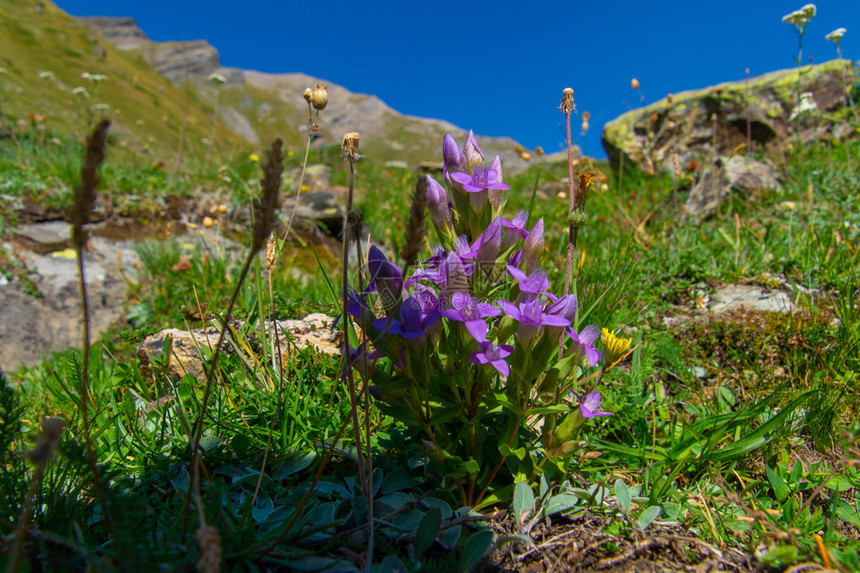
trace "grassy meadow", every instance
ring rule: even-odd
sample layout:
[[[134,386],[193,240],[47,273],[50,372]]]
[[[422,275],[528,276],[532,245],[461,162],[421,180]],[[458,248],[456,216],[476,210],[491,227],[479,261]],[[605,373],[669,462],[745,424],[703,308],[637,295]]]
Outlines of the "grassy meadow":
[[[163,140],[167,154],[130,153],[107,138],[106,157],[89,199],[116,218],[137,222],[139,270],[127,283],[127,322],[99,339],[0,376],[0,555],[8,571],[325,571],[683,570],[792,571],[860,571],[860,140],[820,141],[772,158],[783,177],[783,189],[732,197],[700,225],[684,222],[684,203],[697,173],[652,175],[591,160],[541,162],[507,178],[501,214],[508,221],[523,208],[544,225],[539,266],[560,293],[569,248],[568,172],[594,175],[571,270],[578,308],[573,326],[600,325],[615,335],[593,344],[607,357],[614,339],[630,340],[598,370],[574,361],[533,375],[540,382],[556,375],[556,397],[540,407],[511,405],[501,370],[488,373],[487,411],[468,413],[466,392],[427,385],[443,399],[427,403],[428,419],[397,415],[392,395],[378,394],[376,378],[362,378],[357,357],[328,356],[308,349],[274,353],[266,322],[320,312],[337,317],[349,345],[387,349],[386,334],[373,339],[373,327],[342,312],[346,282],[360,291],[367,285],[363,267],[343,268],[340,241],[308,228],[288,228],[289,211],[274,223],[271,193],[294,197],[302,188],[280,179],[280,168],[301,170],[307,162],[305,142],[292,140],[271,156],[235,142],[225,129],[213,153],[192,147],[178,169],[169,164],[180,135]],[[0,108],[0,125],[10,131],[0,142],[0,231],[9,239],[32,205],[81,221],[86,128],[99,117],[61,113],[45,100],[43,117]],[[332,185],[348,190],[362,221],[358,235],[378,243],[397,269],[411,267],[404,246],[420,248],[419,262],[429,260],[438,236],[412,194],[424,184],[415,172],[333,145],[312,159],[332,167]],[[206,376],[172,376],[166,354],[150,359],[136,352],[143,338],[166,327],[199,328],[210,323],[226,327],[223,352],[204,347]],[[163,92],[128,66],[107,71],[112,79],[97,89],[123,89],[131,106],[172,108],[171,130],[182,125],[181,96],[164,80]],[[741,284],[786,291],[794,305],[789,313],[743,310],[709,315],[708,298],[722,286]],[[197,214],[212,214],[215,226],[245,250],[231,257],[192,230],[182,237],[162,238],[175,204]],[[599,385],[601,415],[589,416],[561,455],[549,452],[550,425],[575,416],[588,384]],[[41,84],[22,81],[27,63],[2,60],[4,89],[28,83],[20,102],[77,82],[83,67]],[[447,344],[474,344],[445,313],[427,364],[450,366]],[[393,379],[416,366],[404,342],[401,360],[389,353],[374,373]],[[0,250],[0,272],[9,280],[26,281],[25,266],[11,245]],[[509,317],[485,323],[493,340],[521,344]],[[210,133],[205,101],[193,122],[196,142]],[[259,238],[275,227],[277,256],[267,260]],[[23,28],[0,33],[0,54],[9,38],[28,35]],[[111,66],[132,60],[107,46]],[[461,439],[473,456],[448,453]],[[463,377],[478,372],[475,362],[461,361]],[[446,445],[434,432],[440,427],[455,437]],[[416,213],[427,231],[416,244]],[[437,366],[427,377],[459,375]],[[498,428],[516,426],[507,443]],[[71,62],[82,54],[57,55]]]

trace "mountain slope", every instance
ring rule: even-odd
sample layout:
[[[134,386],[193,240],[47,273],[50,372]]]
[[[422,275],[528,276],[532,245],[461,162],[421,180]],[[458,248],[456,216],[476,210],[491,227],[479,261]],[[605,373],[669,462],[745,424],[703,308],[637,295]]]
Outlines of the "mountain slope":
[[[113,140],[133,152],[147,151],[153,158],[169,161],[176,155],[182,131],[184,159],[210,157],[206,142],[211,141],[220,155],[256,149],[281,136],[289,147],[301,148],[307,129],[307,105],[301,93],[318,82],[328,85],[330,103],[318,121],[317,145],[338,144],[346,132],[357,131],[362,135],[362,153],[376,161],[403,160],[414,166],[420,161],[439,161],[443,135],[449,132],[462,141],[466,132],[448,122],[402,115],[375,96],[353,93],[337,84],[298,73],[272,74],[221,67],[218,51],[204,40],[185,42],[152,42],[131,18],[73,18],[49,2],[37,0],[0,0],[0,65],[7,73],[0,75],[0,93],[7,124],[34,114],[45,114],[48,128],[83,134],[95,104],[107,104],[109,109],[98,112],[114,118]],[[501,154],[507,171],[517,171],[527,164],[514,152],[518,144],[510,138],[478,137],[488,157]],[[96,85],[82,77],[83,73],[107,75],[108,80]],[[212,72],[224,76],[227,82],[219,86],[207,80]],[[92,96],[86,100],[72,92],[80,86]],[[40,72],[52,72],[54,80],[39,78]]]
[[[104,40],[88,25],[68,15],[51,3],[31,0],[0,0],[0,103],[0,127],[12,127],[21,120],[44,124],[51,132],[73,134],[81,138],[94,117],[108,116],[114,121],[110,139],[120,148],[135,154],[146,153],[154,159],[169,160],[175,156],[183,139],[183,157],[187,160],[202,159],[210,153],[205,140],[213,141],[218,154],[249,146],[243,138],[219,122],[213,122],[213,105],[197,90],[183,90],[152,69],[139,54],[120,50]],[[84,75],[103,74],[108,78],[102,82],[88,80]]]

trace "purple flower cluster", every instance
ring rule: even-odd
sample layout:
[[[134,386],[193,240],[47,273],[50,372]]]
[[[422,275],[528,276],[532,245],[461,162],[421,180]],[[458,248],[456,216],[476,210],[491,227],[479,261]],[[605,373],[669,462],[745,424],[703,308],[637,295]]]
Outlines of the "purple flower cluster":
[[[551,290],[549,277],[538,265],[544,249],[544,224],[541,218],[529,228],[529,212],[520,210],[510,221],[501,216],[501,193],[509,188],[502,180],[502,169],[498,156],[488,165],[474,135],[470,132],[462,149],[449,134],[443,141],[443,184],[428,176],[426,182],[427,207],[441,242],[428,260],[408,277],[375,246],[370,248],[368,266],[370,282],[364,294],[352,293],[346,311],[362,320],[377,354],[398,357],[394,367],[409,370],[415,364],[410,355],[423,364],[453,364],[434,357],[433,353],[449,355],[452,349],[460,351],[475,368],[490,367],[503,377],[510,377],[512,366],[529,369],[528,373],[519,372],[519,379],[535,379],[549,367],[552,353],[545,350],[564,346],[564,356],[595,366],[602,357],[595,347],[600,331],[594,324],[576,332],[577,301],[575,295],[556,296]],[[581,410],[584,416],[605,415],[599,409],[599,393],[592,393],[582,401]],[[535,348],[541,348],[542,364],[531,356]],[[378,304],[370,304],[370,293],[378,294]]]

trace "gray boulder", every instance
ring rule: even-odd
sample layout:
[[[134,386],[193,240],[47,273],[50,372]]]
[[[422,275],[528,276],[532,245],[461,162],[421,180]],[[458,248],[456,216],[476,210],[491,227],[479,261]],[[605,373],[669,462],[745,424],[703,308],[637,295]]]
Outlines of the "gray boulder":
[[[760,190],[782,190],[776,170],[767,163],[741,155],[735,155],[726,161],[721,159],[713,166],[704,170],[701,177],[691,190],[685,205],[686,216],[695,223],[714,214],[722,203],[733,193],[747,195]]]

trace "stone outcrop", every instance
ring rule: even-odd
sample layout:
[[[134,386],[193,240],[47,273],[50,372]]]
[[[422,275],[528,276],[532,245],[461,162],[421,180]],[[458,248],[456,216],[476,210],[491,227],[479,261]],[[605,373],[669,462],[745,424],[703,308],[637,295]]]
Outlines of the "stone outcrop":
[[[686,217],[695,222],[713,215],[724,201],[733,193],[748,195],[759,190],[782,190],[776,170],[765,162],[741,155],[736,155],[725,161],[720,159],[713,166],[705,168],[700,178],[690,191],[685,206]]]
[[[799,85],[797,69],[781,70],[746,80],[726,83],[704,89],[679,93],[643,108],[631,111],[606,124],[602,136],[604,147],[614,167],[635,165],[646,171],[673,171],[673,154],[677,153],[681,167],[695,159],[701,164],[713,164],[718,157],[728,157],[737,146],[747,143],[749,125],[753,148],[767,152],[800,139],[801,144],[827,137],[842,138],[855,130],[839,121],[840,113],[847,103],[843,81],[852,64],[846,60],[834,60],[822,64],[803,67]]]
[[[101,34],[103,38],[118,48],[124,50],[128,50],[138,48],[148,43],[149,39],[133,18],[129,17],[111,17],[96,16],[92,17],[85,17],[79,18],[84,22],[97,29]]]
[[[220,330],[215,325],[204,328],[188,331],[176,329],[167,329],[146,338],[138,348],[138,355],[145,354],[151,362],[163,354],[166,338],[171,338],[169,345],[171,354],[167,369],[168,376],[181,377],[188,374],[202,381],[205,377],[203,360],[201,351],[208,352],[217,346]],[[334,319],[324,314],[317,313],[308,315],[300,320],[275,321],[276,329],[271,321],[266,323],[266,336],[270,341],[278,331],[276,351],[285,357],[300,349],[311,347],[325,354],[340,354],[341,332],[331,328]],[[234,351],[232,346],[227,340],[222,348],[222,352],[229,353]],[[243,323],[237,322],[232,325],[234,330],[241,330]],[[252,337],[251,344],[259,343]]]

